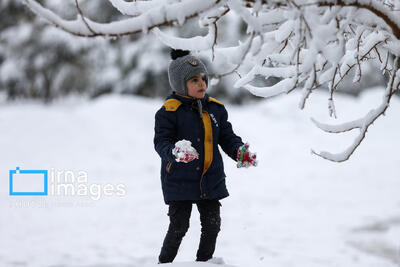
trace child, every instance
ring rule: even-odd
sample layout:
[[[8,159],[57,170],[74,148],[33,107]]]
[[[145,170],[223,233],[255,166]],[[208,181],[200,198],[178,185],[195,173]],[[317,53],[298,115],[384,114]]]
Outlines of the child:
[[[169,81],[173,91],[167,98],[164,104],[157,112],[155,116],[155,133],[154,142],[155,148],[162,160],[161,171],[161,180],[164,200],[169,206],[168,214],[170,219],[170,224],[159,257],[159,263],[168,263],[174,260],[183,237],[187,233],[193,203],[195,203],[200,214],[201,228],[201,236],[196,261],[207,261],[212,258],[221,223],[219,200],[229,195],[225,184],[225,176],[222,158],[218,148],[218,144],[233,160],[238,161],[238,167],[256,166],[256,155],[248,152],[248,145],[243,143],[240,137],[233,132],[231,124],[228,120],[228,113],[222,103],[206,94],[208,82],[208,73],[205,65],[197,58],[191,55],[189,51],[171,50],[172,61],[168,68]]]

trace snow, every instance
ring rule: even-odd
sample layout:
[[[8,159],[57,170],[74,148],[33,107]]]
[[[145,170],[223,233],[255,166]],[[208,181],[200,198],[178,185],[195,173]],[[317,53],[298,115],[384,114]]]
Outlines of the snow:
[[[294,26],[294,21],[291,20],[287,20],[289,21],[284,22],[275,33],[275,39],[277,42],[281,42],[288,38],[292,32],[295,25]]]
[[[156,26],[152,31],[160,40],[162,42],[166,45],[172,48],[177,49],[182,49],[186,50],[195,51],[206,50],[211,48],[214,42],[215,36],[215,29],[212,25],[208,27],[208,34],[203,37],[197,36],[190,38],[182,38],[170,36],[164,33]]]
[[[383,114],[389,106],[392,95],[400,83],[400,78],[396,75],[400,74],[400,70],[392,72],[392,77],[389,82],[384,92],[383,97],[381,95],[382,101],[378,107],[370,110],[365,116],[359,119],[336,125],[329,125],[317,122],[313,117],[312,120],[317,127],[327,132],[332,133],[340,133],[350,131],[357,128],[359,129],[359,135],[355,139],[353,143],[341,153],[334,154],[325,151],[317,153],[313,150],[312,152],[323,157],[323,158],[338,162],[344,161],[348,159],[363,140],[366,133],[370,125],[372,125],[375,120]],[[329,114],[335,118],[337,118],[335,105],[333,100],[334,99],[330,98],[328,108],[329,106]],[[394,65],[397,65],[398,61],[397,56],[394,61]],[[332,93],[332,88],[330,88],[330,93]]]
[[[191,146],[191,142],[187,140],[183,139],[184,140],[181,140],[177,142],[176,141],[175,147],[180,149],[181,150],[185,151],[190,150],[194,147]]]
[[[175,147],[172,153],[176,156],[176,160],[178,162],[180,162],[182,158],[185,159],[187,153],[189,153],[195,156],[195,158],[198,158],[198,153],[195,148],[190,145],[193,144],[189,141],[184,139],[175,143]]]
[[[178,263],[171,263],[163,265],[161,265],[161,266],[172,267],[219,267],[217,266],[226,267],[236,267],[232,265],[218,264],[220,263],[214,264],[215,263],[193,262],[180,262]],[[155,265],[146,265],[143,267],[161,267],[157,264],[153,264]]]
[[[151,4],[141,1],[138,3],[126,3],[123,1],[114,0],[110,2],[120,11],[124,14],[129,13],[135,14],[139,12],[144,12],[137,16],[121,20],[108,23],[99,23],[86,18],[82,19],[78,18],[74,20],[66,20],[61,17],[49,9],[44,7],[34,0],[26,0],[25,2],[31,9],[35,13],[64,30],[68,32],[76,34],[80,36],[94,36],[97,34],[108,36],[117,36],[140,31],[147,33],[148,29],[161,25],[167,22],[177,21],[179,24],[183,24],[187,18],[198,12],[207,10],[215,5],[215,1],[211,0],[202,0],[204,1],[190,0],[170,4],[168,3],[160,3],[157,5]]]
[[[252,93],[253,95],[263,97],[267,97],[265,98],[276,96],[284,93],[288,93],[292,88],[293,90],[295,83],[296,85],[296,80],[292,78],[293,79],[284,79],[272,86],[266,87],[258,87],[250,85],[245,85],[244,87]]]
[[[109,0],[115,8],[117,8],[123,15],[137,16],[143,13],[148,11],[150,9],[160,5],[161,4],[165,4],[166,1],[159,1],[155,2],[147,1],[143,1],[127,2],[123,0]]]
[[[0,103],[0,167],[2,175],[0,181],[0,266],[122,267],[157,266],[157,257],[168,226],[167,207],[163,202],[160,181],[160,158],[153,148],[154,115],[164,101],[137,97],[110,95],[90,102],[72,99],[47,105],[31,102]],[[399,261],[400,211],[400,159],[397,153],[400,149],[399,126],[395,117],[400,111],[400,99],[395,95],[385,116],[376,121],[368,132],[364,141],[349,161],[340,164],[327,161],[309,153],[311,147],[335,151],[340,151],[354,140],[353,132],[330,136],[313,126],[310,117],[329,125],[334,121],[324,111],[328,94],[316,92],[310,95],[312,99],[301,113],[296,106],[301,95],[294,94],[264,100],[241,107],[226,104],[234,130],[251,144],[259,160],[257,168],[237,169],[235,162],[223,154],[229,197],[221,201],[222,228],[218,240],[215,256],[224,258],[225,266],[252,267],[395,267]],[[17,167],[28,169],[84,170],[88,175],[88,184],[125,184],[125,196],[103,196],[97,201],[81,196],[58,196],[36,197],[8,195],[8,171]],[[367,113],[371,106],[379,105],[384,88],[376,88],[366,92],[356,99],[337,94],[335,98],[339,123],[353,120]],[[175,263],[165,266],[208,267],[219,265],[193,262],[199,241],[200,225],[198,212],[194,208],[189,231],[185,237]]]
[[[248,32],[252,31],[260,32],[262,31],[262,27],[260,19],[252,15],[248,9],[243,6],[242,7],[242,2],[238,0],[233,0],[226,2],[230,9],[231,9],[240,16],[242,17],[242,18],[248,25],[251,30],[248,29]]]

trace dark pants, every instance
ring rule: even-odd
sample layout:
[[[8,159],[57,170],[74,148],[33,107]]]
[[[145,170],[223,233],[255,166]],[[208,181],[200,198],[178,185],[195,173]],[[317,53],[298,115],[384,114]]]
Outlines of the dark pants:
[[[189,223],[192,207],[192,201],[171,201],[169,204],[169,211],[168,213],[170,220],[169,228],[164,240],[163,245],[159,257],[159,263],[165,263],[172,262],[176,256],[181,242],[189,227]],[[221,227],[220,208],[220,202],[217,200],[202,200],[195,202],[200,213],[201,229],[201,236],[199,246],[196,257],[196,261],[206,261],[212,258],[215,248],[216,240]]]

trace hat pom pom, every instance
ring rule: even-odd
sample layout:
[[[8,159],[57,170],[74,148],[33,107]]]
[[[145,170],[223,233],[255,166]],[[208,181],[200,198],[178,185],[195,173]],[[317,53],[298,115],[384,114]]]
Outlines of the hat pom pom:
[[[172,49],[170,54],[172,59],[175,60],[176,58],[183,57],[190,54],[190,51],[186,50],[184,50],[176,49],[178,50]]]

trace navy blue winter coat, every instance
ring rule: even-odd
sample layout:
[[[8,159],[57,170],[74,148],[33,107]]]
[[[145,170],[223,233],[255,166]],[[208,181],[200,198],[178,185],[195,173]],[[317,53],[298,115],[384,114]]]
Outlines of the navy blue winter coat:
[[[219,144],[225,153],[235,160],[238,149],[243,143],[240,137],[233,132],[231,123],[228,120],[228,114],[223,104],[217,100],[207,95],[201,100],[202,104],[202,115],[201,117],[196,99],[173,93],[166,98],[167,99],[163,106],[158,110],[155,116],[155,134],[154,141],[155,149],[161,157],[161,180],[164,200],[167,205],[169,201],[184,200],[189,200],[196,201],[202,199],[221,199],[227,197],[229,194],[226,187],[223,161],[218,146]],[[190,141],[199,154],[199,158],[188,163],[176,162],[172,152],[175,143],[184,139]]]

